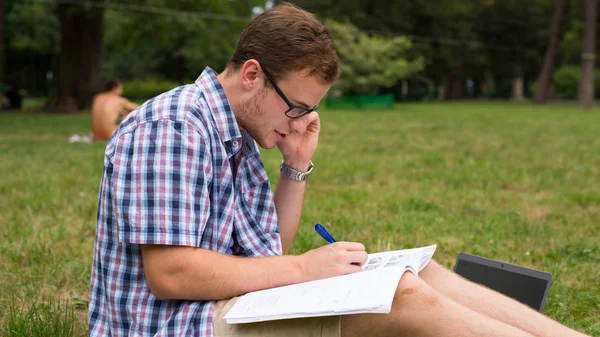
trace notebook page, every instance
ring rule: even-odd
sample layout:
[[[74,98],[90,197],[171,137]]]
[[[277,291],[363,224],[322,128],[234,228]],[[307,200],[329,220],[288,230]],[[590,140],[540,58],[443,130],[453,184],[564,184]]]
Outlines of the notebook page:
[[[397,285],[403,273],[407,270],[416,273],[422,269],[431,258],[435,250],[436,245],[420,248],[371,254],[363,268],[363,272],[297,284],[248,293],[240,298],[225,316],[228,323],[243,323],[288,318],[345,314],[356,313],[389,313]]]
[[[395,267],[402,268],[411,267],[411,268],[415,274],[417,273],[425,267],[431,259],[437,247],[436,244],[424,247],[409,249],[384,252],[369,254],[368,260],[363,267],[364,271]]]

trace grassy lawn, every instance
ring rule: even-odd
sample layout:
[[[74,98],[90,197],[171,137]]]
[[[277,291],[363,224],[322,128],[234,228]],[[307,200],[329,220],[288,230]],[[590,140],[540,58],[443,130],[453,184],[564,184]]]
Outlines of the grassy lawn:
[[[322,245],[323,241],[311,228],[316,221],[327,225],[336,239],[363,242],[369,251],[406,248],[435,243],[439,245],[434,258],[451,268],[459,252],[463,251],[551,272],[554,278],[545,313],[563,323],[592,335],[600,336],[600,166],[600,113],[579,110],[571,105],[536,106],[510,103],[428,103],[399,105],[394,111],[321,111],[322,129],[319,148],[314,159],[316,167],[309,183],[302,225],[293,249],[295,254]],[[97,196],[106,142],[68,144],[69,135],[89,133],[89,118],[86,114],[49,116],[29,113],[0,113],[0,290],[0,335],[70,336],[87,334],[87,312],[85,308],[94,243]],[[275,151],[264,151],[265,164],[272,179],[277,178],[280,155]]]

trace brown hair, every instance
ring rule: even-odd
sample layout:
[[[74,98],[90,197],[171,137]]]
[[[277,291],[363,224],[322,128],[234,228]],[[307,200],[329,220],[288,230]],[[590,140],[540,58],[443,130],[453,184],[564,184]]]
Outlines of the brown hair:
[[[338,60],[333,41],[326,26],[313,15],[289,3],[283,3],[259,15],[252,20],[243,32],[239,40],[235,51],[227,67],[234,71],[238,71],[247,59],[256,59],[269,73],[276,80],[283,78],[291,71],[309,70],[309,76],[316,76],[326,83],[332,83],[338,78]]]
[[[112,78],[105,82],[104,89],[104,91],[107,92],[112,90],[120,85],[121,85],[122,82],[117,78]]]

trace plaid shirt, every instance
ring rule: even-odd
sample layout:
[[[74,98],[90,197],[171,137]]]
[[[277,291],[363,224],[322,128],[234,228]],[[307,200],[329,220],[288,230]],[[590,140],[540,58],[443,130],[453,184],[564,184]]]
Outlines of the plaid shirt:
[[[228,99],[213,70],[207,67],[194,84],[179,87],[150,100],[137,109],[125,119],[107,145],[99,198],[95,249],[90,289],[89,332],[92,336],[213,336],[212,319],[213,301],[158,300],[151,292],[144,274],[140,250],[140,244],[192,246],[232,255],[253,256],[281,255],[281,244],[273,195],[256,143],[246,132],[239,130]]]

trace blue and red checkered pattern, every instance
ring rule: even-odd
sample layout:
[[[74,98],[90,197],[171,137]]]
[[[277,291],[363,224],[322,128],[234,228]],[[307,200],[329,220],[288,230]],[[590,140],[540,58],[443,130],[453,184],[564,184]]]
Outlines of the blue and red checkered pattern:
[[[239,129],[229,102],[215,72],[207,67],[194,84],[179,87],[150,100],[131,113],[121,124],[106,148],[99,197],[96,238],[90,290],[89,333],[93,336],[212,336],[212,313],[214,301],[158,300],[151,292],[144,274],[140,250],[142,244],[175,245],[197,247],[231,255],[254,256],[281,255],[281,245],[273,194],[256,144],[249,134]],[[237,167],[234,180],[232,164]]]

